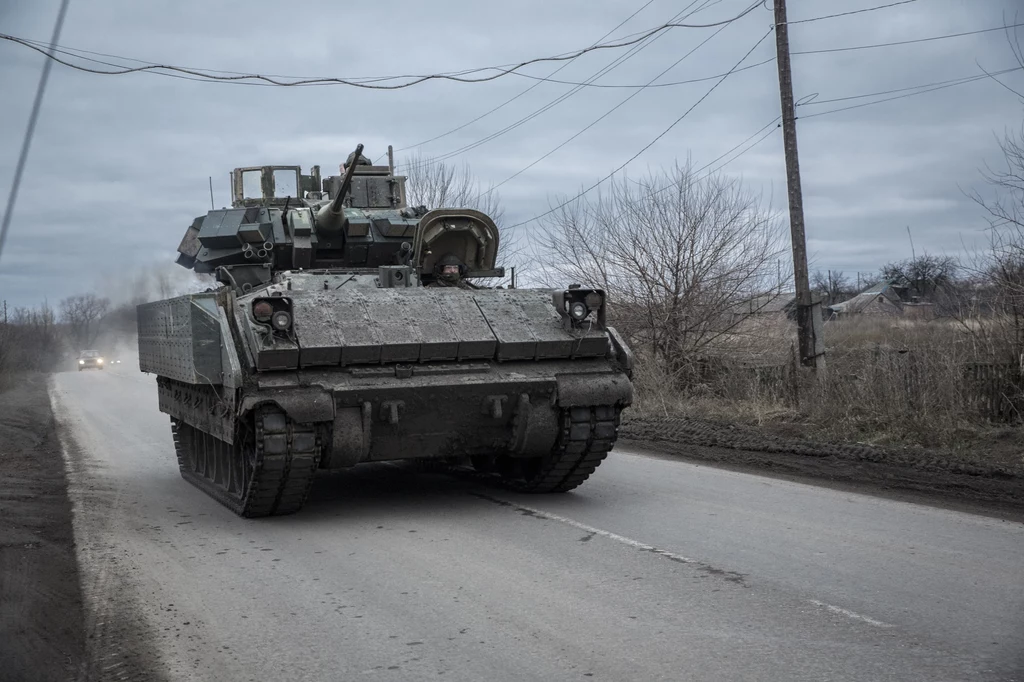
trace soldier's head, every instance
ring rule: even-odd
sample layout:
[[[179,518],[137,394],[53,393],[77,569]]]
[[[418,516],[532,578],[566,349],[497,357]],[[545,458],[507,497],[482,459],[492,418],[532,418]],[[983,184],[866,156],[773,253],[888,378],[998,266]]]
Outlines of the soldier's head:
[[[361,153],[357,161],[355,157],[356,156],[355,152],[350,153],[345,162],[344,167],[346,168],[351,165],[352,165],[354,161],[357,165],[371,165],[371,162],[364,156]]]
[[[465,273],[466,267],[458,257],[453,254],[447,254],[438,260],[434,267],[434,273],[437,278],[451,282],[459,280]]]

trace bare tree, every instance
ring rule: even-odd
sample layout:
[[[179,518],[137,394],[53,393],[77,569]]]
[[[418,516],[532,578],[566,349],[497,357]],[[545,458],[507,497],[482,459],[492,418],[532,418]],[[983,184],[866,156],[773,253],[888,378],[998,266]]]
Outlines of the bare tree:
[[[99,334],[101,321],[109,309],[110,303],[109,299],[98,297],[92,293],[73,296],[63,299],[60,304],[61,320],[68,328],[70,338],[78,350],[91,346]]]
[[[677,375],[696,357],[733,330],[743,319],[733,313],[746,302],[763,295],[778,295],[781,285],[776,265],[782,246],[779,220],[757,197],[744,190],[738,181],[717,175],[698,178],[690,166],[677,166],[666,172],[654,173],[639,181],[622,178],[596,199],[578,199],[555,210],[545,222],[537,259],[545,264],[545,277],[552,285],[574,283],[600,287],[610,294],[610,316],[635,346],[646,351],[667,371]]]
[[[490,187],[484,187],[476,178],[470,166],[465,163],[454,165],[417,154],[410,157],[403,167],[407,180],[407,202],[413,206],[425,206],[429,209],[440,208],[468,208],[478,210],[489,216],[499,228],[501,235],[499,246],[499,264],[515,264],[523,250],[519,233],[502,228],[504,209],[499,193]]]
[[[934,256],[926,253],[920,256],[887,264],[881,268],[880,275],[882,279],[907,288],[913,295],[925,297],[935,296],[936,292],[953,284],[960,270],[960,264],[956,258],[948,256]]]
[[[62,336],[52,309],[45,303],[37,308],[16,307],[4,318],[0,319],[0,389],[9,386],[22,371],[52,371],[60,361],[62,346]]]
[[[811,276],[811,286],[813,291],[825,297],[827,305],[843,301],[857,293],[851,280],[843,271],[829,271],[816,270]]]

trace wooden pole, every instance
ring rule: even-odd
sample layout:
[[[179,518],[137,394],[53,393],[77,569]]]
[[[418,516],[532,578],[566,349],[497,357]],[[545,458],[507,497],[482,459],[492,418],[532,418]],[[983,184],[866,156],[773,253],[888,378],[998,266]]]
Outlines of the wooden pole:
[[[807,261],[805,229],[797,142],[795,108],[793,93],[786,7],[786,0],[775,0],[774,7],[777,54],[785,154],[795,286],[796,290],[797,316],[800,364],[815,370],[824,370],[824,349],[816,333],[820,325],[820,303],[816,306],[811,295]],[[819,323],[815,325],[814,315],[818,316]]]

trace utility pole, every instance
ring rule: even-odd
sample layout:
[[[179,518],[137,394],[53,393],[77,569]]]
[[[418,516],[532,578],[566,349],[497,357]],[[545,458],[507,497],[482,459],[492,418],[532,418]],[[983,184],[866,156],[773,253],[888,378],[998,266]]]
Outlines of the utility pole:
[[[0,254],[2,254],[4,244],[10,225],[16,204],[20,186],[27,160],[53,61],[54,55],[67,11],[69,0],[62,0],[57,16],[49,47],[46,54],[48,58],[44,60],[42,72],[37,88],[26,132],[23,138],[20,154],[17,162],[5,211],[0,226]]]
[[[790,220],[796,294],[800,363],[817,371],[823,370],[825,365],[823,340],[821,336],[821,314],[820,303],[812,300],[809,282],[803,207],[795,122],[796,122],[791,70],[786,5],[785,0],[774,0],[774,12],[777,47],[777,59],[780,89]]]

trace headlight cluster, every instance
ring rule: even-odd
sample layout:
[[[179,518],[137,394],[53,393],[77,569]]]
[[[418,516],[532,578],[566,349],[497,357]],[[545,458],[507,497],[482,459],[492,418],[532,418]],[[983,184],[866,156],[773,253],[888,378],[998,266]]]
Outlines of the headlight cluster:
[[[81,365],[84,365],[85,363],[86,362],[82,359],[81,359],[77,362]]]
[[[252,315],[256,321],[270,325],[276,332],[287,332],[291,330],[293,322],[291,310],[291,299],[275,295],[275,297],[255,299],[252,304]]]
[[[569,318],[573,324],[579,324],[595,313],[599,323],[603,325],[603,310],[605,299],[602,291],[593,289],[584,289],[576,287],[565,290],[557,290],[553,292],[554,305],[559,312]]]

